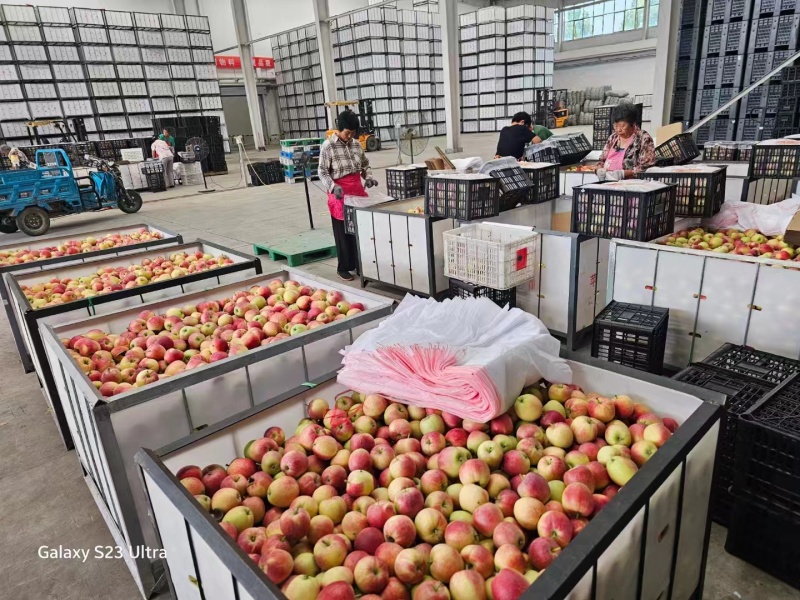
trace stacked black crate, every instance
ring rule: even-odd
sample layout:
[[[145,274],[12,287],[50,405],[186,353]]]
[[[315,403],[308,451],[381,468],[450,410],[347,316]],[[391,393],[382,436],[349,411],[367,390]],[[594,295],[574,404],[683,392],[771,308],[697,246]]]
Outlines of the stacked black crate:
[[[674,85],[671,112],[671,122],[691,123],[695,100],[695,91],[697,87],[697,77],[700,60],[700,39],[702,35],[706,4],[703,0],[685,0],[682,4],[677,56],[674,79]]]
[[[438,21],[438,14],[411,10],[399,10],[392,7],[374,7],[340,18],[334,23],[333,52],[338,97],[350,100],[373,100],[374,121],[380,140],[395,139],[399,127],[414,127],[420,137],[432,137],[445,132],[444,93],[441,48],[441,31]]]
[[[271,39],[278,87],[282,138],[323,137],[328,125],[325,116],[322,76],[315,26],[309,25],[279,35]]]
[[[507,125],[511,116],[521,111],[536,115],[538,93],[552,88],[553,52],[552,19],[553,11],[544,7],[525,5],[506,9],[495,6],[460,16],[461,85],[462,99],[462,132],[496,131]]]
[[[745,87],[754,83],[776,68],[794,53],[798,46],[798,35],[800,31],[800,6],[793,0],[757,0],[753,3],[744,80]],[[781,89],[781,76],[778,74],[751,92],[740,104],[738,125],[735,140],[755,140],[768,139],[772,136],[780,101]]]
[[[794,66],[783,69],[781,85],[781,94],[779,100],[778,110],[773,137],[778,138],[800,133],[800,66]]]

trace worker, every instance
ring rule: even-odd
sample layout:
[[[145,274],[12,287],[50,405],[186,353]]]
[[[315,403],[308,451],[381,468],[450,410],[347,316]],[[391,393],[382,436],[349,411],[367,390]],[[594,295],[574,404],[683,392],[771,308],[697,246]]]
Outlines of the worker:
[[[172,149],[166,141],[159,138],[160,139],[155,140],[151,146],[152,157],[161,161],[164,168],[164,176],[167,187],[171,188],[175,185],[173,168],[174,162],[174,155]]]
[[[538,144],[554,135],[549,129],[540,125],[533,125],[531,116],[526,112],[518,112],[512,118],[512,123],[501,130],[495,158],[510,157],[520,160],[523,156],[525,147],[531,143]]]
[[[159,139],[167,142],[170,147],[174,153],[175,147],[175,139],[170,133],[169,129],[165,127],[163,130],[162,134],[159,135]]]
[[[366,196],[365,187],[369,188],[379,185],[372,177],[369,162],[358,139],[359,120],[357,115],[350,110],[345,110],[337,117],[337,130],[322,145],[319,159],[318,174],[328,193],[328,207],[331,214],[332,226],[338,259],[337,276],[344,281],[351,281],[355,278],[350,272],[358,269],[355,237],[346,234],[344,224],[344,195],[357,196]]]
[[[11,162],[11,169],[18,169],[27,168],[29,165],[29,161],[26,155],[22,151],[17,148],[5,144],[0,147],[0,155],[8,158]]]
[[[652,137],[637,126],[638,112],[632,103],[620,103],[612,109],[613,130],[599,158],[597,165],[597,173],[601,178],[615,180],[635,178],[642,172],[655,164],[655,149]]]

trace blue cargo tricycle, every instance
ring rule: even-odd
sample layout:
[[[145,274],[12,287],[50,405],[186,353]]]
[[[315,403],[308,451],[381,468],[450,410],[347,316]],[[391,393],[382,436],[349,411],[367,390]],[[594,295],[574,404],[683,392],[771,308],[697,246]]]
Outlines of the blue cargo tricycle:
[[[93,169],[87,176],[76,177],[71,163],[65,152],[59,148],[36,151],[35,167],[0,171],[0,233],[13,233],[18,230],[30,236],[40,236],[49,230],[51,217],[116,208],[128,214],[138,212],[142,205],[142,197],[136,192],[125,188],[119,169],[112,161],[86,156],[88,166]]]

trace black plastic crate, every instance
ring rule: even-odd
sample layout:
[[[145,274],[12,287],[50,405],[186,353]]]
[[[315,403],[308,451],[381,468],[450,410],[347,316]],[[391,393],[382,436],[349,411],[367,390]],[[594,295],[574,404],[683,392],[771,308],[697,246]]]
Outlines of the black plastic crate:
[[[502,308],[507,305],[511,308],[516,307],[516,287],[505,290],[499,290],[462,281],[454,278],[449,278],[449,291],[451,297],[470,298],[486,297]]]
[[[681,165],[692,161],[700,155],[700,151],[697,146],[691,133],[682,133],[674,136],[665,142],[655,148],[655,153],[657,164],[661,166]]]
[[[145,173],[145,177],[147,185],[147,190],[151,192],[158,192],[167,190],[165,176],[164,172],[151,172],[149,173]]]
[[[718,22],[728,22],[750,18],[751,10],[751,0],[713,0],[702,3],[707,4],[706,12],[704,16],[706,24]]]
[[[467,221],[499,215],[499,188],[498,181],[492,178],[457,178],[453,176],[426,177],[425,213],[437,217],[454,218]]]
[[[747,140],[760,141],[764,139],[764,121],[760,118],[747,118],[743,119],[739,119],[737,126],[737,139],[742,140]],[[771,133],[771,128],[767,133],[767,138]]]
[[[725,24],[724,51],[725,54],[745,54],[747,51],[748,22],[738,22]]]
[[[696,119],[707,116],[732,99],[739,91],[739,87],[731,87],[732,88],[698,90],[696,97],[694,115]],[[731,107],[720,113],[717,117],[726,117],[730,116]]]
[[[718,213],[725,199],[726,177],[727,166],[723,166],[717,171],[712,173],[700,172],[646,172],[642,174],[642,178],[649,179],[655,179],[663,182],[676,184],[675,217],[692,217],[709,218]]]
[[[697,82],[698,87],[703,88],[720,88],[730,86],[740,86],[745,65],[745,57],[742,55],[733,55],[729,56],[704,58],[700,60]]]
[[[674,225],[676,185],[666,183],[664,188],[649,192],[632,192],[616,187],[613,183],[600,187],[595,184],[574,187],[571,226],[571,232],[605,238],[618,238],[639,241],[650,241],[671,233]]]
[[[800,589],[800,544],[796,543],[800,535],[800,517],[787,513],[780,508],[746,498],[735,496],[733,513],[725,545],[726,552],[747,562],[794,587]]]
[[[738,416],[751,408],[776,386],[746,376],[697,362],[689,366],[673,376],[675,380],[725,394],[727,398],[725,406],[727,417],[723,423],[718,450],[717,473],[713,497],[712,518],[717,522],[725,526],[729,525],[733,503],[733,498],[730,492],[735,475],[736,439]]]
[[[498,180],[500,191],[499,199],[500,211],[510,210],[518,205],[527,201],[534,187],[532,182],[519,166],[492,170],[488,173],[493,177]]]
[[[800,81],[800,66],[793,66],[789,67],[785,67],[782,71],[782,82],[796,82]]]
[[[523,169],[532,182],[533,186],[523,204],[538,204],[552,200],[560,196],[560,186],[559,167],[556,163],[550,166],[534,168],[526,168],[523,164]]]
[[[669,309],[613,301],[594,319],[592,346],[592,356],[598,358],[640,370],[660,375],[662,373],[668,327]]]
[[[140,164],[140,172],[147,175],[152,174],[164,173],[164,166],[162,162],[158,160],[148,160]]]
[[[424,166],[411,169],[402,169],[386,168],[386,180],[387,194],[392,197],[398,199],[406,199],[421,196],[425,194],[425,181],[427,170]]]
[[[716,55],[724,52],[727,29],[727,25],[720,23],[705,27],[703,35],[703,45],[702,50],[704,58],[710,55]],[[679,52],[679,57],[689,57],[694,58],[696,55],[696,51],[693,47],[695,53],[691,55],[688,54],[684,55]],[[699,31],[699,29],[682,30],[681,35],[691,31]],[[679,40],[681,45],[688,42],[683,37]],[[697,41],[692,41],[695,45]]]
[[[742,189],[741,201],[764,205],[770,205],[790,198],[800,183],[800,178],[745,177]]]
[[[757,145],[753,147],[749,173],[751,177],[792,178],[800,178],[800,145],[792,146],[771,145],[773,146]]]
[[[675,81],[675,89],[679,90],[694,89],[698,85],[702,86],[702,80],[697,77],[697,70],[699,62],[693,59],[681,59],[676,62]]]
[[[692,114],[692,110],[694,99],[694,92],[691,90],[687,91],[678,91],[673,94],[673,98],[671,110],[671,121],[687,121],[691,120]]]
[[[544,146],[540,144],[528,146],[525,150],[525,157],[527,161],[534,162],[547,162],[559,164],[560,162],[560,154],[557,148],[553,146]]]
[[[800,360],[793,359],[765,352],[746,346],[726,343],[703,360],[703,364],[711,365],[755,379],[769,384],[778,385],[795,374],[800,372]]]
[[[800,375],[795,374],[766,395],[754,406],[740,416],[737,435],[736,474],[734,481],[734,490],[737,495],[780,508],[800,519]]]
[[[557,149],[559,155],[558,162],[563,166],[575,164],[579,162],[589,154],[592,150],[592,145],[583,133],[578,134],[574,134],[554,136],[547,140]]]
[[[692,27],[696,27],[702,23],[705,15],[707,0],[684,0],[681,4],[681,19],[680,24],[681,28]]]

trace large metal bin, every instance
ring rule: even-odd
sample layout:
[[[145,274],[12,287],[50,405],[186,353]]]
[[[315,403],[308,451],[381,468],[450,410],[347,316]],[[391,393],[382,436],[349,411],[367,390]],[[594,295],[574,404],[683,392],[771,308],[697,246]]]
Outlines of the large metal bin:
[[[50,367],[46,359],[40,333],[40,325],[45,323],[54,325],[141,305],[174,295],[178,292],[185,293],[235,281],[261,273],[262,267],[259,258],[202,240],[162,249],[111,258],[86,265],[82,264],[50,269],[46,271],[16,275],[6,273],[4,280],[10,295],[9,302],[17,323],[22,344],[31,359],[67,449],[74,448],[60,403],[56,401],[57,396]],[[62,278],[86,275],[88,269],[127,265],[134,261],[154,258],[182,251],[201,252],[215,256],[226,255],[233,260],[233,264],[179,278],[74,301],[66,304],[34,310],[23,293],[21,286],[34,284],[58,275]]]
[[[614,239],[611,244],[608,290],[609,300],[669,308],[670,316],[665,358],[665,365],[678,369],[702,360],[726,342],[751,346],[760,350],[796,359],[800,357],[800,314],[795,300],[800,292],[800,277],[795,262],[693,250],[663,245]]]
[[[183,244],[182,236],[167,229],[147,224],[139,224],[118,228],[90,231],[66,235],[62,234],[41,238],[33,238],[12,243],[0,245],[0,252],[15,250],[22,248],[37,250],[48,247],[61,245],[71,240],[93,237],[99,238],[109,234],[130,234],[144,229],[162,234],[162,239],[143,242],[115,248],[46,259],[22,264],[0,266],[0,293],[24,369],[27,374],[35,369],[25,346],[9,302],[9,296],[3,277],[6,273],[23,274],[49,269],[55,265],[66,266],[91,262],[110,256],[120,256],[166,245]]]
[[[444,243],[442,233],[455,228],[455,220],[451,218],[440,218],[407,211],[424,206],[424,198],[413,198],[355,210],[356,234],[362,287],[369,282],[379,282],[408,292],[432,296],[448,289],[449,285],[444,273]]]
[[[572,233],[551,230],[550,226],[556,200],[544,204],[523,206],[507,211],[484,221],[534,227],[539,235],[536,240],[539,263],[536,268],[534,278],[516,288],[516,307],[537,316],[550,330],[551,334],[564,340],[568,350],[577,349],[591,337],[592,327],[595,316],[606,307],[606,285],[610,240]]]
[[[161,447],[196,431],[228,422],[240,413],[261,406],[272,399],[319,380],[340,367],[339,351],[392,312],[393,301],[385,297],[341,285],[291,269],[268,274],[221,286],[67,324],[42,325],[42,337],[48,361],[53,371],[58,396],[74,439],[87,484],[117,544],[122,547],[125,560],[144,597],[149,596],[159,576],[159,565],[143,555],[132,557],[127,548],[157,547],[158,542],[148,514],[147,503],[133,458],[139,447]],[[349,301],[364,303],[366,311],[309,331],[128,392],[110,399],[102,397],[66,351],[59,339],[83,333],[93,328],[116,331],[122,329],[143,310],[163,311],[173,306],[218,299],[257,285],[265,285],[274,278],[295,280],[309,286],[341,290]]]
[[[702,401],[694,393],[721,403],[724,397],[612,364],[570,361],[576,383],[605,394],[624,393],[645,401],[659,413],[676,418],[681,424],[676,433],[524,593],[521,600],[545,599],[668,598],[683,600],[702,597],[710,528],[709,506],[722,406]],[[295,389],[295,394],[281,394],[240,418],[197,433],[157,451],[141,450],[137,455],[154,520],[166,555],[167,573],[172,595],[177,600],[208,598],[217,600],[285,598],[278,590],[202,508],[172,474],[183,465],[223,462],[240,455],[245,442],[261,435],[267,426],[282,426],[291,432],[305,413],[305,403],[313,397],[331,399],[345,389],[332,379],[313,390]]]

